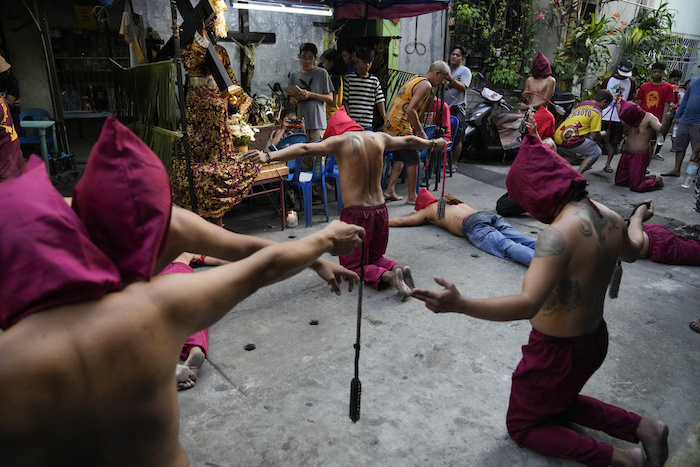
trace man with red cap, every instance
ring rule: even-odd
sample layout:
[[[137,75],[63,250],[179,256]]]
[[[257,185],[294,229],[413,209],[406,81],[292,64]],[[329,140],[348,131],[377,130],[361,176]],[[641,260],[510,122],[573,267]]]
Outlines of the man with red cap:
[[[442,138],[430,140],[414,136],[393,137],[383,132],[365,132],[362,127],[348,116],[344,107],[340,107],[328,122],[323,142],[298,144],[270,153],[255,151],[244,154],[243,159],[261,163],[289,160],[304,156],[335,155],[338,166],[343,207],[340,219],[347,223],[361,226],[365,229],[364,242],[364,258],[360,246],[348,256],[340,256],[340,265],[359,273],[361,264],[364,264],[364,281],[377,290],[382,289],[390,284],[397,288],[402,298],[408,297],[413,286],[410,268],[384,258],[388,241],[389,230],[388,213],[381,185],[381,175],[383,167],[383,152],[399,150],[444,149],[446,142]]]
[[[671,122],[673,114],[670,110],[665,114],[663,122],[659,122],[655,115],[645,111],[638,105],[632,102],[623,100],[618,102],[620,120],[627,126],[628,137],[618,165],[615,177],[615,184],[619,186],[628,186],[634,192],[646,192],[663,188],[663,181],[660,176],[646,175],[646,170],[650,161],[650,148],[649,144],[650,138],[658,132],[662,133],[667,130]]]
[[[389,218],[389,227],[401,227],[418,226],[429,222],[448,231],[454,235],[467,238],[476,247],[500,258],[509,259],[528,266],[534,257],[535,239],[524,235],[510,225],[498,214],[477,211],[467,204],[448,194],[446,198],[445,215],[441,218],[438,214],[438,200],[426,189],[422,188],[419,194],[414,208],[416,212],[408,216]]]
[[[429,309],[437,313],[452,312],[494,321],[529,320],[532,326],[529,343],[523,347],[523,358],[513,374],[510,400],[506,421],[509,433],[515,441],[545,455],[574,460],[590,466],[633,465],[662,466],[668,456],[668,426],[661,421],[645,417],[579,394],[584,385],[602,363],[607,353],[608,335],[603,313],[605,293],[618,259],[631,262],[638,258],[643,245],[641,209],[634,212],[628,227],[619,215],[587,197],[586,180],[565,161],[533,135],[526,135],[506,180],[509,195],[539,221],[549,224],[538,237],[533,259],[525,276],[521,294],[483,299],[463,297],[453,284],[442,278],[434,279],[444,290],[414,289],[411,295],[424,301]],[[568,427],[567,423],[576,423],[633,443],[642,442],[642,447],[618,448],[583,435]]]

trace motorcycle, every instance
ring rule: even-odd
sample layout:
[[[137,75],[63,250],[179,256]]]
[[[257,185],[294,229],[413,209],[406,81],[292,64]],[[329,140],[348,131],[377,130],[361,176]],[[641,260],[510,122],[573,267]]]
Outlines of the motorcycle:
[[[509,157],[514,157],[518,150],[522,139],[520,129],[524,114],[515,111],[505,100],[503,95],[485,86],[480,90],[469,88],[470,92],[477,94],[484,100],[467,110],[465,124],[465,140],[462,151],[462,156],[471,159],[491,160],[500,158],[503,163]],[[479,75],[482,79],[484,75]]]

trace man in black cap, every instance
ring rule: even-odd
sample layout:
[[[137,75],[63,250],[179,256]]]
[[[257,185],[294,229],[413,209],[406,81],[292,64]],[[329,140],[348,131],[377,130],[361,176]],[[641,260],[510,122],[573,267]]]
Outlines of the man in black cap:
[[[605,172],[612,173],[613,171],[610,165],[614,156],[618,151],[618,146],[622,139],[623,133],[623,128],[616,108],[614,104],[620,100],[629,100],[630,96],[636,96],[635,82],[632,76],[632,63],[627,60],[622,60],[619,65],[617,70],[614,74],[603,81],[601,88],[606,89],[612,92],[614,99],[603,112],[603,130],[607,131],[608,137],[608,157],[604,169]]]

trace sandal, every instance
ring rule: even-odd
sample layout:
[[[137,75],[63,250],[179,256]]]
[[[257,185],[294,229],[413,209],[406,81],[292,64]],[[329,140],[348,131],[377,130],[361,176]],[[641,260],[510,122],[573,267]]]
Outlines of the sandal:
[[[689,324],[690,329],[698,333],[700,333],[700,318],[699,320],[691,321]]]
[[[603,170],[607,173],[612,173],[613,171],[613,169],[608,165],[606,165]]]

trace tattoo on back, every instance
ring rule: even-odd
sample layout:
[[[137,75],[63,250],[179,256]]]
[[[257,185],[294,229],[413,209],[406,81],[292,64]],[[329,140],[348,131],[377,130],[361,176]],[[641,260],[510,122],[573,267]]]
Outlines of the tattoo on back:
[[[545,312],[543,316],[551,316],[557,309],[561,308],[567,311],[575,310],[581,302],[583,294],[579,282],[569,278],[565,278],[560,280],[557,288],[550,293],[542,307]],[[556,306],[560,304],[560,308]]]
[[[558,230],[551,226],[547,226],[542,232],[539,237],[535,246],[535,257],[541,257],[558,256],[564,253],[566,247],[566,243],[563,235]]]
[[[588,205],[583,205],[576,213],[580,220],[579,231],[583,236],[590,237],[596,232],[600,244],[604,243],[606,239],[606,233],[613,230],[620,230],[620,225],[616,218],[608,213],[601,212],[600,214],[592,212],[592,208]]]

